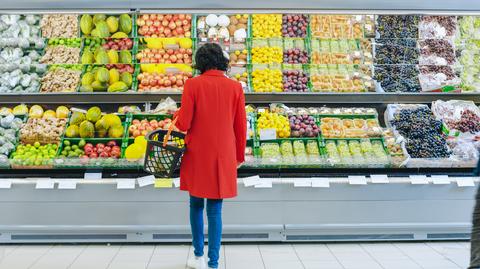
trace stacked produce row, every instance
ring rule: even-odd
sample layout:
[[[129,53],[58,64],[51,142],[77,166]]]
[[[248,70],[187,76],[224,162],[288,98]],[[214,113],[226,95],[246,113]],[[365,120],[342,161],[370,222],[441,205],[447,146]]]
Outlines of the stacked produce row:
[[[247,153],[250,166],[313,167],[447,167],[470,167],[475,165],[478,155],[480,132],[480,109],[471,102],[459,101],[437,101],[432,104],[432,109],[425,105],[389,105],[385,115],[387,128],[380,127],[377,110],[369,108],[289,108],[283,105],[273,104],[268,108],[259,108],[247,107],[249,128],[247,136],[249,141]]]
[[[246,91],[261,92],[408,92],[431,91],[478,91],[478,60],[480,56],[477,39],[480,17],[468,16],[364,15],[245,14],[132,14],[104,14],[0,15],[0,71],[3,75],[0,81],[0,93],[65,92],[112,92],[181,91],[186,79],[196,75],[192,68],[196,48],[207,42],[218,42],[229,53],[231,66],[228,75],[242,83]]]
[[[137,168],[142,165],[143,157],[146,150],[146,142],[145,135],[152,131],[160,129],[168,129],[171,123],[171,115],[177,108],[176,103],[170,99],[162,101],[153,111],[143,112],[137,107],[120,107],[115,113],[102,111],[99,107],[94,106],[81,108],[61,106],[55,108],[50,107],[18,105],[12,108],[4,107],[0,109],[0,167],[4,168],[25,169],[78,168]]]
[[[247,106],[247,161],[245,165],[251,167],[394,167],[465,167],[474,166],[477,159],[480,136],[480,110],[472,101],[435,101],[430,108],[425,105],[389,104],[385,113],[386,128],[381,126],[377,110],[370,108],[330,108],[326,107],[290,108],[280,104],[273,104],[266,108]],[[143,112],[136,106],[119,107],[118,111],[104,111],[95,106],[68,107],[64,106],[54,107],[34,105],[30,107],[21,105],[0,108],[0,166],[4,168],[80,168],[84,167],[121,168],[137,168],[141,166],[146,145],[145,135],[154,130],[167,129],[171,126],[173,113],[178,109],[174,100],[165,99],[153,110]]]

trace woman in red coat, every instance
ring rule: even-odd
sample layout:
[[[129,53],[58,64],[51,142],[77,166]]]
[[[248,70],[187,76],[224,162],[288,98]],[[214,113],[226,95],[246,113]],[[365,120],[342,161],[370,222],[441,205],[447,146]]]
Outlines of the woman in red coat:
[[[202,72],[200,76],[187,80],[184,87],[181,104],[181,108],[177,114],[177,127],[182,131],[188,132],[185,139],[187,149],[182,160],[180,173],[181,183],[181,190],[190,192],[190,217],[195,257],[187,262],[190,268],[206,268],[206,262],[203,256],[204,241],[203,220],[204,198],[207,198],[208,236],[208,255],[209,259],[208,268],[218,268],[219,253],[221,241],[222,227],[221,212],[223,199],[235,197],[237,193],[237,167],[244,162],[244,158],[246,143],[246,117],[244,95],[241,84],[228,78],[225,74],[228,68],[228,54],[224,53],[218,44],[204,44],[197,52],[195,57],[196,63],[195,68]]]

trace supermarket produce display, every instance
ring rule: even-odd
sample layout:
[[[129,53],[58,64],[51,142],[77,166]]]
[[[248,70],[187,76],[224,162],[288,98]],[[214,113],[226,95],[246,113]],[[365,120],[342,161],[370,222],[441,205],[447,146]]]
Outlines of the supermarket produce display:
[[[195,53],[203,43],[219,43],[230,57],[230,68],[226,75],[242,83],[247,103],[247,138],[246,161],[239,170],[239,196],[233,203],[227,202],[229,210],[225,217],[225,241],[387,240],[432,240],[450,238],[467,238],[471,199],[478,178],[470,178],[477,159],[480,136],[480,101],[478,28],[480,17],[476,12],[445,12],[423,15],[421,10],[407,13],[340,9],[334,12],[294,9],[248,9],[189,8],[181,9],[114,9],[103,3],[107,9],[78,9],[58,11],[0,12],[0,170],[1,210],[10,217],[2,222],[2,242],[33,242],[114,241],[118,242],[185,241],[188,231],[182,214],[187,204],[178,192],[176,178],[161,180],[149,178],[142,165],[147,145],[145,135],[152,131],[169,128],[178,109],[186,80],[199,75],[195,68]],[[150,212],[169,212],[166,218]]]
[[[177,100],[187,79],[199,74],[193,69],[195,50],[205,42],[218,42],[229,55],[231,68],[226,75],[242,83],[246,94],[285,94],[285,103],[301,94],[320,96],[335,93],[350,93],[355,104],[355,94],[371,93],[370,98],[383,93],[439,93],[423,105],[389,104],[386,108],[368,105],[346,106],[313,104],[303,105],[301,101],[288,106],[267,101],[247,107],[250,129],[248,146],[249,162],[244,165],[250,168],[279,168],[297,165],[313,168],[344,167],[470,167],[478,156],[468,146],[476,147],[479,111],[475,104],[435,97],[443,93],[480,92],[475,80],[477,16],[276,14],[170,14],[133,12],[121,14],[82,14],[0,15],[0,68],[4,75],[0,80],[0,92],[6,97],[69,93],[63,103],[56,98],[55,105],[5,103],[2,113],[3,120],[15,120],[4,131],[7,135],[2,144],[3,167],[39,168],[118,167],[138,170],[141,166],[141,157],[129,161],[125,153],[136,138],[169,125],[177,104],[167,109],[169,114],[155,113],[149,106],[144,110],[98,104],[95,95],[127,93],[132,95],[132,104],[136,94],[159,93],[172,96]],[[49,154],[35,153],[38,158],[15,164],[24,152],[46,146]],[[115,150],[93,151],[109,143],[115,143]],[[68,98],[89,94],[75,106]],[[106,159],[106,161],[76,162],[71,159]],[[119,103],[129,104],[127,94]],[[469,108],[457,112],[457,106]]]

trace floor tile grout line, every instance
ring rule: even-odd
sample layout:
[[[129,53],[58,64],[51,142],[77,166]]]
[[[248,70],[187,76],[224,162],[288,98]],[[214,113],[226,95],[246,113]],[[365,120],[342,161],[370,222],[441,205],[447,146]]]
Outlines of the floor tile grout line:
[[[114,260],[116,258],[120,251],[123,247],[123,245],[120,245],[120,246],[116,252],[110,260],[105,269],[109,269],[109,268]],[[107,246],[110,246],[110,244],[107,244]]]
[[[325,245],[331,254],[333,256],[343,269],[345,269],[345,267],[338,257],[335,255],[327,243],[326,245]]]
[[[260,248],[260,245],[257,244],[257,248],[259,252],[262,262],[264,269],[267,269],[265,263],[265,262],[263,258],[262,252]]]
[[[359,244],[360,248],[372,259],[383,269],[385,269],[383,265],[362,245],[364,244]]]
[[[66,269],[68,269],[72,267],[73,265],[77,260],[85,251],[90,245],[84,245],[83,249],[80,252],[67,267]]]
[[[426,243],[426,246],[433,250],[433,251],[437,253],[454,264],[460,269],[464,268],[462,266],[458,264],[447,256],[444,255],[431,246],[430,244]]]
[[[57,245],[50,245],[48,249],[36,259],[35,260],[35,261],[26,268],[28,269],[32,268],[40,259],[46,255],[46,253],[47,253]]]
[[[18,244],[17,246],[16,244],[12,251],[11,250],[9,254],[2,255],[2,257],[0,259],[0,265],[1,263],[5,258],[9,256],[17,250],[21,245]]]
[[[157,245],[154,245],[152,252],[148,261],[145,267],[145,269],[149,269],[147,268],[149,267],[154,254],[157,247]]]
[[[223,245],[222,248],[223,248],[223,252],[224,264],[225,269],[227,269],[227,262],[226,249],[226,245]]]
[[[295,245],[291,244],[290,245],[293,249],[295,254],[300,262],[303,268],[306,269],[305,265],[299,255],[295,247]]]
[[[424,269],[424,267],[420,264],[418,262],[405,252],[399,247],[398,248],[397,244],[393,243],[393,246],[396,248],[403,254],[407,257],[413,262],[419,266],[420,268]]]

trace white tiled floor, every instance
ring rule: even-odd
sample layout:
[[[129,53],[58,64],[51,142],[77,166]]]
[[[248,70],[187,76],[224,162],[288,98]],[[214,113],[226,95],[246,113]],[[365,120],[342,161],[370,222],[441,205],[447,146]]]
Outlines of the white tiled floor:
[[[258,245],[234,244],[223,245],[221,254],[220,268],[227,269],[356,269],[464,269],[468,266],[469,252],[469,243],[463,242],[437,242],[433,243],[376,243],[354,244],[262,244]],[[184,269],[187,258],[193,254],[189,245],[153,245],[146,244],[142,245],[0,245],[0,269]]]

